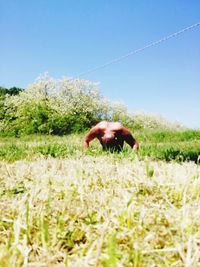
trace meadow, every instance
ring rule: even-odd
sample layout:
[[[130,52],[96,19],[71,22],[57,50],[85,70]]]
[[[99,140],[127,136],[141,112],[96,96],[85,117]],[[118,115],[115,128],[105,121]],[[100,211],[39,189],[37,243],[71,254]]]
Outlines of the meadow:
[[[200,131],[186,129],[175,123],[171,123],[160,117],[143,114],[130,114],[124,105],[108,101],[100,93],[96,84],[89,81],[66,78],[58,79],[42,76],[26,89],[0,87],[0,251],[0,267],[67,267],[120,267],[167,266],[183,267],[200,266]],[[140,145],[140,151],[134,152],[127,144],[121,153],[111,153],[102,150],[98,141],[93,141],[89,150],[82,150],[82,140],[87,130],[101,120],[119,121],[131,131]]]
[[[44,156],[59,157],[79,157],[87,155],[96,156],[103,155],[107,152],[102,151],[101,147],[97,141],[92,141],[90,149],[86,153],[82,148],[82,143],[85,133],[81,133],[79,134],[71,134],[63,136],[41,135],[42,134],[32,135],[28,135],[17,138],[15,137],[0,137],[0,160],[5,160],[9,162],[21,159],[31,159],[40,155]],[[140,149],[137,155],[141,160],[147,157],[151,158],[153,160],[160,160],[169,161],[174,160],[179,162],[188,161],[193,161],[198,164],[200,157],[200,131],[187,129],[178,130],[174,129],[156,129],[148,130],[139,130],[133,131],[133,134],[140,144],[141,144]],[[128,146],[125,146],[123,152],[118,155],[129,158],[132,153]]]
[[[14,137],[0,137],[0,146],[0,266],[60,266],[81,266],[101,266],[106,267],[135,266],[200,266],[200,167],[199,163],[200,147],[200,132],[191,130],[177,131],[136,131],[132,133],[140,143],[140,151],[136,153],[126,146],[121,153],[111,153],[102,151],[98,141],[93,141],[88,151],[82,150],[82,139],[85,133],[62,136],[31,135],[18,138]]]

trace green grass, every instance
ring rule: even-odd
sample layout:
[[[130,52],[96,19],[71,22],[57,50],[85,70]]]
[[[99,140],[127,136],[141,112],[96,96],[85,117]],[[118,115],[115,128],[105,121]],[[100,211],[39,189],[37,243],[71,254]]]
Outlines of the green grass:
[[[86,153],[82,148],[82,140],[85,134],[75,134],[61,137],[55,136],[48,136],[36,135],[17,138],[12,137],[0,138],[0,160],[5,160],[9,162],[27,158],[31,159],[39,155],[42,155],[46,157],[51,156],[55,158],[80,157],[85,155],[91,155],[96,156],[104,154],[108,154],[108,152],[103,152],[98,140],[91,142],[91,147]],[[152,131],[143,131],[134,133],[140,144],[140,149],[137,155],[142,161],[146,156],[154,160],[163,160],[168,161],[172,160],[181,161],[190,161],[199,162],[200,158],[200,131],[184,130],[186,131]],[[123,151],[117,157],[129,157],[133,154],[130,148],[126,145]]]
[[[84,151],[82,147],[82,140],[85,134],[62,136],[64,137],[35,135],[18,138],[0,138],[0,266],[4,267],[67,266],[124,267],[163,266],[172,267],[199,266],[200,258],[200,225],[199,220],[200,210],[199,206],[200,190],[200,166],[198,162],[200,149],[199,142],[199,131],[188,131],[179,132],[157,132],[153,131],[143,132],[135,132],[134,136],[140,143],[140,150],[136,153],[126,146],[121,153],[111,153],[103,151],[98,141],[93,141],[89,150]]]

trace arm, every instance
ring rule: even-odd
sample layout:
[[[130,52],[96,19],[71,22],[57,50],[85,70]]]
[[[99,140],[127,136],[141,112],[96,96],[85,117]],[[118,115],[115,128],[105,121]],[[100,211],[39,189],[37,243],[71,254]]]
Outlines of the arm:
[[[131,147],[132,148],[135,150],[138,150],[139,148],[139,144],[132,135],[129,130],[124,127],[122,127],[122,135],[124,138],[124,139]]]
[[[95,126],[96,127],[93,127],[85,137],[83,141],[83,147],[87,149],[89,146],[90,141],[91,141],[98,136],[99,128]]]

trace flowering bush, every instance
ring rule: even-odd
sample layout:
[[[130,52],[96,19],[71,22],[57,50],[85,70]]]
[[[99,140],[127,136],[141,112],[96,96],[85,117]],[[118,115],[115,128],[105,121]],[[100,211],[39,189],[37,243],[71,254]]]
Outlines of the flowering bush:
[[[41,76],[31,85],[25,90],[16,95],[6,95],[2,108],[1,116],[0,131],[6,135],[19,135],[36,133],[57,134],[64,134],[72,132],[76,132],[84,130],[94,124],[103,119],[108,119],[110,112],[110,108],[108,102],[100,95],[96,84],[89,81],[66,78],[60,79],[53,79],[46,76]]]
[[[35,133],[54,134],[62,135],[67,133],[84,131],[98,122],[102,120],[107,120],[120,121],[127,127],[131,129],[139,129],[164,127],[169,124],[165,120],[144,114],[132,114],[128,113],[126,106],[120,103],[114,103],[107,100],[99,94],[98,84],[85,80],[67,78],[57,79],[53,79],[46,75],[41,76],[25,90],[19,91],[18,94],[5,94],[0,104],[1,109],[0,116],[0,129],[1,135],[15,135],[15,136]]]

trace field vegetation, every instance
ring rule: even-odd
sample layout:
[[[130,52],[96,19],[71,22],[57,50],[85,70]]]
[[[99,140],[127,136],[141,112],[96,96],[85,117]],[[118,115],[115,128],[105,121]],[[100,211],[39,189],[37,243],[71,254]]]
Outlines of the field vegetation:
[[[80,133],[78,134],[71,134],[64,136],[38,135],[31,135],[20,137],[0,137],[0,160],[5,160],[9,162],[21,159],[32,159],[33,157],[42,156],[46,157],[50,156],[56,158],[76,157],[77,155],[83,156],[87,154],[94,156],[107,154],[101,148],[101,147],[97,140],[92,142],[89,152],[83,151],[82,143],[85,133]],[[198,164],[200,160],[200,131],[188,130],[179,131],[175,132],[171,130],[167,131],[167,130],[158,131],[154,130],[138,130],[134,132],[135,138],[140,142],[140,149],[137,154],[137,156],[141,161],[147,157],[153,160],[160,160],[169,161],[174,160],[178,162],[193,161]],[[128,158],[132,152],[128,146],[125,146],[123,151],[120,155]]]
[[[142,266],[199,266],[200,258],[200,224],[199,220],[200,212],[199,204],[200,192],[200,166],[191,161],[179,163],[175,161],[166,162],[158,160],[153,161],[148,158],[141,159],[132,151],[128,150],[118,154],[100,152],[97,147],[85,153],[72,147],[72,153],[70,157],[70,147],[67,156],[48,156],[53,153],[43,144],[39,155],[28,156],[24,159],[9,163],[2,159],[0,165],[0,206],[1,210],[0,219],[0,258],[1,266]],[[34,140],[28,145],[34,146]],[[76,142],[76,138],[71,140]]]
[[[68,79],[54,80],[47,77],[41,77],[26,90],[16,89],[14,93],[2,91],[0,98],[0,229],[0,266],[5,267],[38,267],[42,266],[77,267],[91,266],[100,267],[141,267],[146,266],[200,267],[200,130],[187,129],[158,117],[138,113],[130,114],[123,105],[110,102],[101,96],[95,84],[85,81]],[[98,141],[93,141],[89,150],[83,150],[82,141],[87,129],[101,119],[119,120],[130,129],[140,144],[140,151],[134,152],[127,144],[121,153],[103,152]]]

